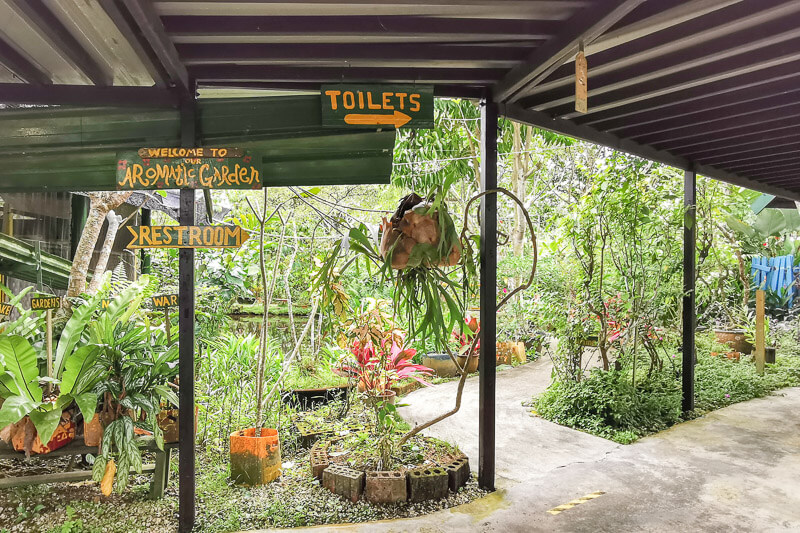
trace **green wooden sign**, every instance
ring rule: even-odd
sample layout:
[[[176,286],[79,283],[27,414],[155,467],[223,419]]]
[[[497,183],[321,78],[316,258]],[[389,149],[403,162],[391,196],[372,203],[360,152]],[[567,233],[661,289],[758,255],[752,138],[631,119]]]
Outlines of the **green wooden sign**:
[[[57,296],[46,296],[42,297],[31,298],[31,310],[42,310],[57,309],[61,307],[61,298]]]
[[[117,173],[117,188],[121,190],[171,189],[260,189],[262,185],[261,171],[257,168],[257,158],[241,149],[231,148],[202,148],[142,148],[135,152],[125,152],[118,154]]]
[[[163,295],[154,296],[151,298],[151,302],[154,308],[159,308],[178,307],[178,299],[179,298],[177,294],[165,294]]]
[[[126,226],[132,235],[132,239],[126,247],[130,249],[149,248],[238,248],[249,238],[249,234],[239,226],[208,225],[210,226]]]
[[[386,126],[419,129],[434,127],[434,103],[432,86],[396,85],[338,84],[321,86],[322,125],[334,127],[371,128]]]

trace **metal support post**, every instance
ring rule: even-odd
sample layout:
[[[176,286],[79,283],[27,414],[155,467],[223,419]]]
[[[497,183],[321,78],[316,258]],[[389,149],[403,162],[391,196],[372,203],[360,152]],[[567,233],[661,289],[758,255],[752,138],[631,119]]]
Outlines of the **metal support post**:
[[[143,274],[151,274],[151,256],[149,252],[145,247],[140,250],[141,272]],[[141,226],[150,226],[152,217],[151,214],[151,210],[146,208],[142,208],[141,213]]]
[[[488,194],[481,199],[480,272],[480,316],[481,356],[479,362],[479,484],[483,489],[494,490],[495,482],[495,400],[496,378],[496,323],[497,219],[497,194]],[[481,154],[480,171],[482,192],[497,188],[497,144],[498,106],[490,97],[481,101]]]
[[[682,342],[682,408],[685,413],[694,409],[695,351],[696,314],[695,299],[695,282],[696,224],[696,174],[693,170],[684,172],[684,228],[683,271],[684,279],[683,283]]]
[[[191,531],[195,518],[195,483],[194,370],[195,337],[194,250],[185,248],[179,250],[179,449],[179,531],[183,533]],[[182,101],[180,109],[181,127],[181,143],[183,147],[195,147],[195,117],[196,103],[193,96]],[[183,188],[180,192],[180,224],[186,226],[195,225],[195,190]]]

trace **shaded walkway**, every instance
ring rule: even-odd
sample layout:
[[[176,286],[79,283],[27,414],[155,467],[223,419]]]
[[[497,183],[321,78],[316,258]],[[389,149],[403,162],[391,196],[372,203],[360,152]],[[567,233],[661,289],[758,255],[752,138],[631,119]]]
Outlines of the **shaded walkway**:
[[[800,434],[800,388],[786,389],[772,396],[736,404],[625,447],[530,416],[520,403],[545,386],[551,372],[547,360],[498,373],[497,408],[499,490],[487,498],[420,518],[398,521],[309,528],[316,531],[401,532],[497,531],[502,532],[559,531],[800,531]],[[432,429],[430,434],[454,440],[469,456],[477,458],[477,379],[468,381],[463,412]],[[412,405],[402,410],[413,419],[427,419],[428,414],[451,405],[455,384],[447,384],[413,393],[405,400]],[[604,495],[554,516],[547,510],[596,491],[605,491]]]

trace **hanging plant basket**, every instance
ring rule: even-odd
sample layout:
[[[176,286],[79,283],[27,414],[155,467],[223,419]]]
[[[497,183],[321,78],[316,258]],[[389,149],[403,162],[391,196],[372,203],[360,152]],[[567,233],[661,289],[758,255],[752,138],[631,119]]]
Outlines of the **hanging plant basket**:
[[[416,194],[412,193],[401,199],[398,209],[390,219],[383,218],[383,234],[380,245],[380,253],[383,259],[391,262],[391,268],[398,270],[417,267],[454,266],[461,261],[461,248],[452,218],[443,204],[438,206]]]

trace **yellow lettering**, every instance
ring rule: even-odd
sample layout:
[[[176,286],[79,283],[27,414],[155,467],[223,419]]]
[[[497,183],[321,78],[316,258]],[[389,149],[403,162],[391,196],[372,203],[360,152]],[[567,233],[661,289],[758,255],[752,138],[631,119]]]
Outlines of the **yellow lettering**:
[[[412,106],[409,111],[416,112],[420,110],[420,104],[418,100],[420,98],[420,94],[413,94],[409,95],[409,102]]]
[[[162,244],[160,241],[161,238],[162,228],[158,226],[152,226],[150,230],[151,239],[154,246],[161,246]]]
[[[355,97],[353,92],[347,91],[342,95],[343,106],[347,109],[355,109]]]
[[[151,237],[151,226],[140,226],[140,245],[144,245],[146,241],[151,247],[153,244]]]
[[[367,107],[372,110],[378,110],[382,107],[378,104],[374,104],[372,101],[372,93],[368,91],[367,96]]]
[[[206,188],[212,187],[213,178],[209,175],[207,178],[205,173],[209,170],[210,166],[209,164],[202,164],[199,169],[199,180],[202,187],[208,187]]]
[[[206,245],[211,245],[214,241],[214,226],[205,226],[203,229],[203,243]]]
[[[132,178],[133,182],[137,182],[145,186],[147,185],[142,179],[143,167],[138,164],[133,164],[132,169],[133,176]]]
[[[190,246],[198,246],[196,247],[202,246],[202,241],[201,228],[198,226],[189,226],[189,241],[188,245]]]
[[[392,104],[390,102],[390,97],[394,94],[385,92],[383,93],[382,94],[382,105],[383,109],[388,110],[393,110],[394,108]]]
[[[325,91],[326,96],[327,94],[331,99],[331,109],[335,111],[338,107],[337,103],[337,99],[336,97],[341,94],[341,91],[333,90],[329,90]]]
[[[358,107],[360,108],[358,109],[364,109],[364,101],[363,92],[359,91],[358,90],[359,103]]]
[[[183,236],[184,238],[184,233],[187,227],[185,226],[177,226],[176,229],[177,234],[178,238],[178,246],[182,246],[184,243]]]
[[[167,246],[171,245],[173,241],[173,237],[172,228],[170,227],[163,227],[162,241],[162,245]]]
[[[407,95],[407,93],[396,93],[395,96],[399,98],[400,105],[400,109],[403,110],[405,105],[405,99]]]

